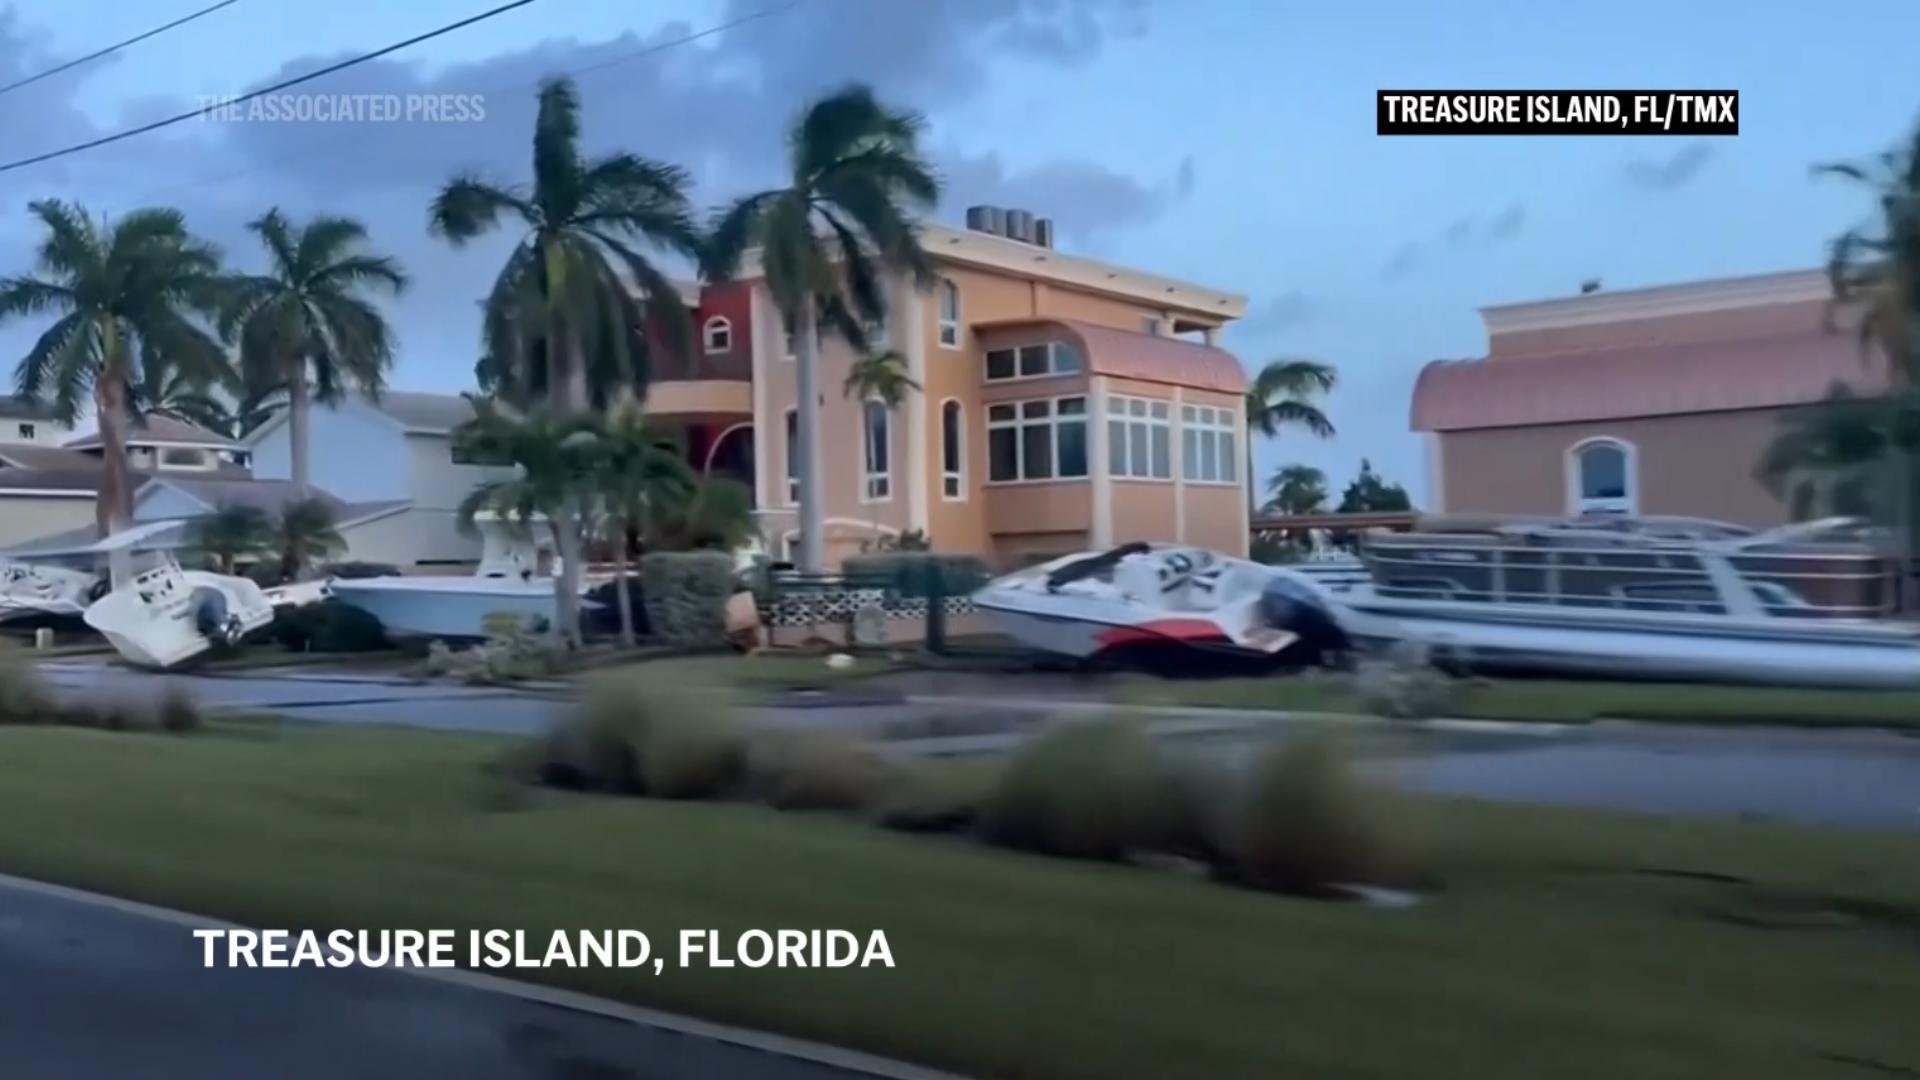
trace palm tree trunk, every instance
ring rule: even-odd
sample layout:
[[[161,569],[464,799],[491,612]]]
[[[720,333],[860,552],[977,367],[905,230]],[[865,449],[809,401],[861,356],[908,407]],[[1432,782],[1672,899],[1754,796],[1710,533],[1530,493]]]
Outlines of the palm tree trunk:
[[[310,392],[307,382],[304,358],[289,384],[289,422],[291,479],[298,497],[305,498],[310,495]]]
[[[583,369],[564,318],[565,262],[558,243],[544,243],[546,318],[546,349],[548,362],[549,398],[563,414],[577,415],[587,410],[587,391]],[[556,578],[556,624],[553,629],[556,639],[569,648],[580,645],[580,600],[582,533],[586,516],[581,506],[564,505],[556,509],[556,519],[551,523],[562,563],[561,572]]]
[[[636,644],[633,615],[628,581],[627,524],[623,519],[619,524],[618,533],[614,540],[614,559],[616,571],[616,587],[622,647],[632,649]]]
[[[126,359],[122,354],[125,345],[114,320],[108,319],[102,323],[104,369],[95,386],[96,419],[102,444],[103,471],[96,507],[96,523],[103,537],[123,531],[131,525],[132,514],[130,482],[126,450]],[[122,546],[109,553],[110,580],[116,588],[131,576],[131,552]]]
[[[815,307],[810,297],[802,303],[796,322],[797,436],[798,446],[788,450],[797,455],[796,468],[800,509],[800,570],[809,573],[824,572],[824,539],[825,517],[823,473],[821,468],[819,434],[818,356]]]

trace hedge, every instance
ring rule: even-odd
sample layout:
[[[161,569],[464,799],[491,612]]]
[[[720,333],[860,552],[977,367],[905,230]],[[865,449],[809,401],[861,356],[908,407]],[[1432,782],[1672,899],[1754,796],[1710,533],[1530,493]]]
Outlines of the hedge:
[[[640,561],[647,621],[655,638],[665,643],[698,646],[724,646],[727,642],[725,606],[736,589],[735,565],[731,555],[715,552],[661,552],[644,555]]]
[[[928,596],[930,585],[940,582],[942,596],[965,596],[982,586],[989,576],[985,562],[979,556],[926,552],[889,552],[851,556],[843,561],[843,573],[850,585],[887,588],[906,596]]]

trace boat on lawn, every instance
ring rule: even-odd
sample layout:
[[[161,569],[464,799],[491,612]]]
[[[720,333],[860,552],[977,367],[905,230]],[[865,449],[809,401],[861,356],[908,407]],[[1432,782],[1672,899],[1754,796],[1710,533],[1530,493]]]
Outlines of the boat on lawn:
[[[149,552],[132,554],[135,569],[130,578],[87,607],[83,617],[86,624],[103,635],[124,659],[138,666],[171,670],[207,653],[235,648],[246,635],[271,623],[276,612],[260,587],[248,578],[182,569],[169,553]]]
[[[79,620],[101,586],[98,576],[90,572],[54,565],[0,558],[0,624],[19,625]]]

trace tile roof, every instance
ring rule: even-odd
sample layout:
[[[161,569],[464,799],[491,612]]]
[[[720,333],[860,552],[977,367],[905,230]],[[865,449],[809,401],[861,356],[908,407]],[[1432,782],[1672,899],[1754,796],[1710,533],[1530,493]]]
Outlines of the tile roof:
[[[1237,359],[1224,349],[1168,336],[1151,335],[1075,320],[1043,317],[973,324],[976,331],[1022,326],[1060,326],[1079,341],[1090,373],[1244,395],[1249,379]]]

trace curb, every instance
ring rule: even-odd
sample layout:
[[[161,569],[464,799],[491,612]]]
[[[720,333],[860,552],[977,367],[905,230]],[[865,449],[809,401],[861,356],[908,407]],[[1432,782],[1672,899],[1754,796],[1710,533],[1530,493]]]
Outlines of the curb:
[[[1012,699],[939,695],[909,695],[903,700],[914,705],[1087,714],[1115,714],[1194,721],[1193,729],[1178,731],[1183,734],[1199,734],[1214,730],[1227,731],[1255,724],[1278,723],[1333,723],[1361,726],[1462,733],[1523,735],[1544,738],[1558,737],[1592,726],[1540,721],[1508,721],[1465,718],[1435,718],[1420,720],[1398,720],[1366,714],[1123,704],[1063,699]]]
[[[468,989],[497,994],[735,1046],[881,1080],[967,1080],[959,1074],[947,1073],[821,1043],[714,1023],[565,990],[454,968],[392,968],[379,969]],[[0,873],[0,887],[110,910],[132,916],[195,929],[246,929],[240,924],[60,885]]]

